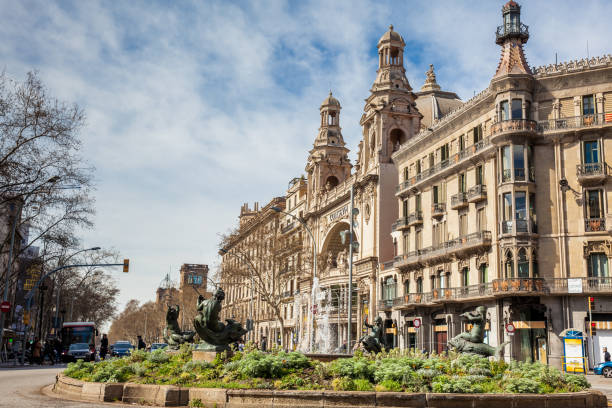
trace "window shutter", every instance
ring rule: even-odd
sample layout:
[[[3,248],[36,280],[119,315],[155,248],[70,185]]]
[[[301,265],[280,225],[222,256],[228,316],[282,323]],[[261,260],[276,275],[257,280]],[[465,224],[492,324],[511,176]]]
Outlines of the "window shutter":
[[[612,92],[609,92],[604,94],[604,113],[612,113]]]
[[[575,115],[573,98],[564,98],[560,100],[561,117],[564,118],[574,117]]]
[[[550,101],[544,101],[539,103],[538,116],[540,121],[549,120],[553,119],[552,101],[548,100]]]

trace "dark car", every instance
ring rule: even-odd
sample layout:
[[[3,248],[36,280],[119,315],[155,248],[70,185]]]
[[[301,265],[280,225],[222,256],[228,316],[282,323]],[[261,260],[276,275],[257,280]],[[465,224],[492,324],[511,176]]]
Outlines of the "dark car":
[[[113,345],[111,349],[111,356],[114,357],[121,357],[129,355],[134,347],[127,341],[118,341],[113,344]]]
[[[159,349],[163,349],[169,346],[165,343],[152,343],[150,349],[152,351]]]
[[[68,361],[75,361],[81,359],[88,361],[95,361],[95,351],[92,352],[89,344],[85,343],[74,343],[69,346],[69,348],[64,357],[63,360]]]
[[[604,362],[594,367],[594,374],[598,375],[602,375],[607,378],[612,378],[612,362]]]

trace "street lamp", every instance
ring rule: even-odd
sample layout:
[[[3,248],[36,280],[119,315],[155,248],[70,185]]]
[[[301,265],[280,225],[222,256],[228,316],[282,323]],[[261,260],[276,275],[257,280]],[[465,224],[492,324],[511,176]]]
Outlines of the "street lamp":
[[[94,247],[80,250],[72,254],[61,262],[62,265],[65,265],[67,261],[68,261],[75,256],[80,253],[88,251],[96,251],[101,249],[101,247],[98,246]],[[58,319],[60,293],[61,289],[59,285],[58,284],[56,300],[56,305],[54,327],[56,323],[57,325]],[[73,295],[72,303],[73,305],[74,300],[74,296]],[[72,314],[72,306],[71,308],[71,316]]]
[[[317,252],[316,241],[312,232],[310,229],[302,219],[290,213],[284,211],[279,207],[274,206],[270,208],[275,212],[284,214],[289,216],[296,220],[302,224],[309,234],[312,240],[313,244],[313,281],[311,297],[311,316],[309,324],[310,328],[309,349],[312,352],[314,348],[314,313],[313,309],[315,304],[315,278],[317,278]]]
[[[250,310],[249,314],[251,317],[251,322],[254,312],[254,308],[253,304],[254,298],[254,283],[253,279],[254,277],[255,271],[249,259],[244,254],[238,255],[225,249],[224,247],[219,250],[219,255],[224,256],[222,255],[227,255],[232,256],[247,264],[250,272],[251,283]],[[247,329],[252,332],[253,328],[252,322],[249,328],[247,323]],[[253,340],[253,335],[251,332],[250,336],[250,340]]]

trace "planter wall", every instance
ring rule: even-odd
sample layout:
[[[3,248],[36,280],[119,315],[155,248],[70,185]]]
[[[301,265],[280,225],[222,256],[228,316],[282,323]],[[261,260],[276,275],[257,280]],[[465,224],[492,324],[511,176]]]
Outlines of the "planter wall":
[[[73,379],[59,373],[53,391],[62,396],[89,401],[118,401],[160,406],[186,406],[191,401],[198,399],[207,407],[213,408],[292,408],[296,407],[313,408],[331,407],[356,408],[384,407],[389,408],[551,408],[607,408],[607,399],[601,392],[592,390],[573,393],[545,394],[444,394],[422,393],[309,391],[281,390],[246,390],[199,388],[186,388],[164,385],[101,383],[91,383]]]

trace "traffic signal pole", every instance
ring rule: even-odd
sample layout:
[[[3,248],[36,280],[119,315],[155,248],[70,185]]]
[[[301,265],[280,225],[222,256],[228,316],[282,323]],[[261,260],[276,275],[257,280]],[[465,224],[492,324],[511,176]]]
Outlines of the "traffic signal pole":
[[[592,311],[592,303],[594,300],[594,298],[589,296],[587,299],[588,299],[588,303],[589,325],[589,336],[592,360],[593,368],[595,365],[595,358],[594,345],[593,332]]]

